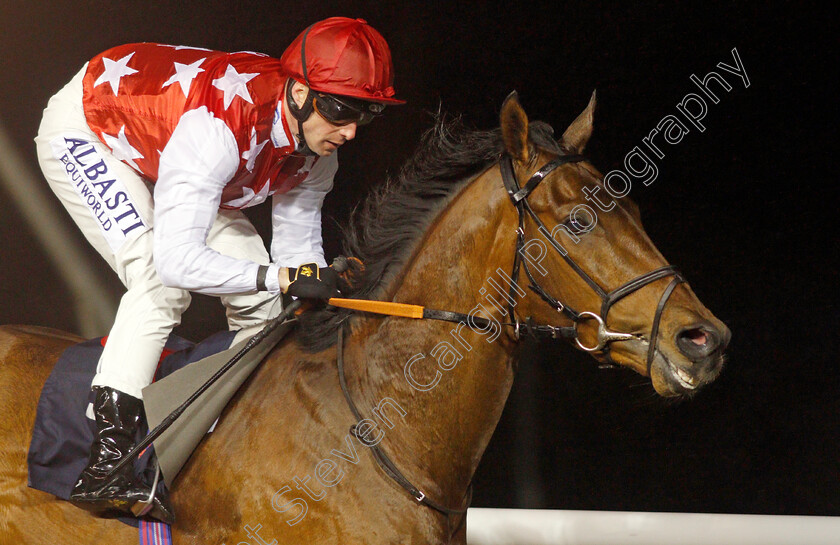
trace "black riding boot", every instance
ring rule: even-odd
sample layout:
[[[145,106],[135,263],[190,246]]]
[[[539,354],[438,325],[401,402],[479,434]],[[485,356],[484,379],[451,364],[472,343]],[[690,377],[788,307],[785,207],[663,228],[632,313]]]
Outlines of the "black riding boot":
[[[69,499],[90,510],[97,512],[113,510],[132,513],[132,507],[148,500],[151,493],[150,487],[140,482],[134,477],[133,464],[128,464],[111,478],[105,476],[134,446],[143,408],[142,400],[112,388],[103,386],[95,386],[91,389],[95,392],[94,409],[97,431],[92,445],[88,465],[81,474]],[[153,510],[148,515],[169,523],[174,519],[169,501],[159,490],[155,494]]]

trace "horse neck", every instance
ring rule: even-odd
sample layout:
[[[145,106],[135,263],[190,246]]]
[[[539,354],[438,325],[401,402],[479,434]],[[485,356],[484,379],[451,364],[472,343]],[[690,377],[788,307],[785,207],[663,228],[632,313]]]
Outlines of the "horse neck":
[[[412,320],[401,318],[372,318],[359,325],[347,346],[350,389],[368,404],[367,415],[384,416],[378,422],[385,434],[381,447],[416,486],[437,500],[457,508],[462,503],[464,493],[497,424],[513,380],[511,362],[514,345],[507,331],[482,335],[464,325],[433,320]],[[480,301],[498,319],[500,314],[482,297],[481,290],[488,287],[487,278],[498,278],[497,267],[509,272],[513,259],[515,214],[502,189],[497,169],[492,169],[464,188],[435,220],[392,287],[390,300],[438,309],[470,313]],[[378,413],[370,409],[379,405],[385,407]],[[395,404],[382,404],[387,397]]]

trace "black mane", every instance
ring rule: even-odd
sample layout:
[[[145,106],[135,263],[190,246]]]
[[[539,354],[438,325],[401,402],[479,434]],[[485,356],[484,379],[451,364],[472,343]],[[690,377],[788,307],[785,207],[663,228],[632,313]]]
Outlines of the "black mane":
[[[468,129],[459,118],[448,119],[443,115],[437,115],[434,126],[422,136],[417,150],[402,168],[396,179],[390,178],[367,198],[362,207],[354,209],[344,235],[343,255],[361,258],[366,268],[356,287],[347,297],[362,299],[377,299],[389,282],[401,269],[415,244],[444,206],[471,180],[498,160],[504,149],[500,129],[485,131]],[[297,330],[297,340],[304,349],[315,352],[323,350],[335,344],[339,325],[352,315],[350,311],[336,309],[305,313]],[[554,153],[564,153],[553,137],[553,130],[548,124],[537,121],[529,125],[529,138],[539,147]]]

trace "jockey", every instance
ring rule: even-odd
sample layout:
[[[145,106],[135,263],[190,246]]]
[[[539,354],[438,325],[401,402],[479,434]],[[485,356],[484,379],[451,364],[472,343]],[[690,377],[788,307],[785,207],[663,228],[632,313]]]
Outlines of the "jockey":
[[[394,97],[391,54],[385,39],[364,20],[333,17],[311,25],[294,40],[279,60],[251,52],[226,53],[197,48],[147,43],[118,46],[94,57],[47,105],[36,141],[39,161],[49,185],[93,247],[102,255],[127,288],[92,382],[93,410],[97,429],[88,464],[75,485],[70,499],[94,511],[130,511],[131,506],[150,497],[150,487],[133,476],[131,464],[110,480],[104,477],[133,446],[142,411],[142,389],[151,382],[164,344],[190,302],[190,291],[218,296],[224,305],[230,330],[238,330],[235,342],[251,336],[281,311],[280,293],[311,299],[325,299],[336,295],[337,274],[324,260],[321,233],[321,207],[337,169],[337,149],[355,136],[357,129],[381,114],[386,104],[403,104]],[[240,209],[261,203],[271,196],[273,232],[269,255],[259,235]],[[158,495],[152,515],[167,521],[173,517],[167,498]]]

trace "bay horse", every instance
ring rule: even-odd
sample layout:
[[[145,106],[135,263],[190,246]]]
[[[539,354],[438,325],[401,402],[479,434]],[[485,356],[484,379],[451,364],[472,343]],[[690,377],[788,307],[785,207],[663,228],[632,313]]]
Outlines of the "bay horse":
[[[581,156],[592,133],[595,94],[558,143],[546,123],[530,122],[514,94],[502,106],[500,130],[469,131],[456,121],[438,121],[398,176],[370,198],[347,235],[346,252],[361,258],[368,266],[354,296],[461,313],[452,321],[347,314],[330,308],[303,316],[294,338],[285,338],[231,401],[213,432],[199,445],[177,480],[171,495],[178,519],[172,529],[175,545],[466,543],[465,515],[470,481],[497,424],[510,389],[521,337],[532,333],[571,338],[600,361],[618,364],[648,376],[661,396],[688,396],[719,375],[729,334],[657,250],[641,227],[637,206],[624,197],[608,212],[591,210],[585,222],[574,215],[586,202],[584,189],[604,188],[601,174]],[[61,351],[81,339],[48,329],[7,325],[0,332],[0,544],[134,544],[138,531],[116,520],[96,517],[48,494],[27,488],[26,456],[39,391]],[[413,486],[415,498],[379,467],[370,451],[378,447]],[[342,383],[363,419],[355,418],[341,389]],[[418,504],[422,497],[450,513]],[[335,366],[340,355],[344,382]]]

